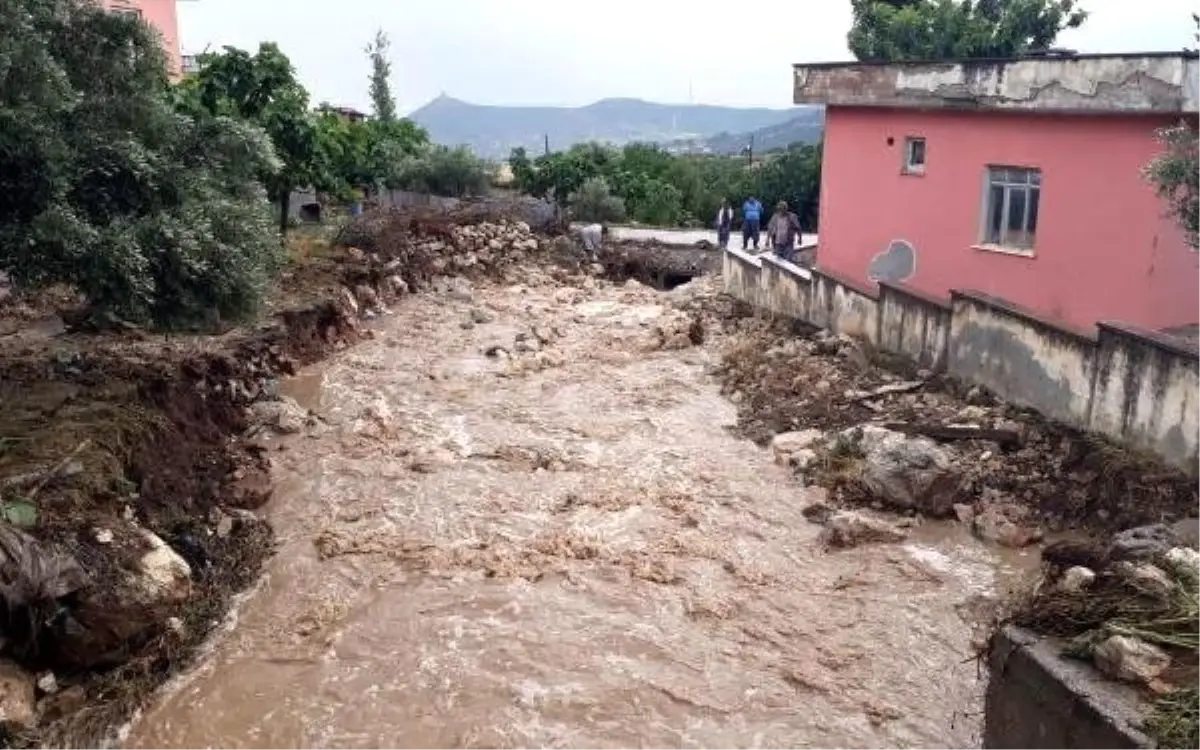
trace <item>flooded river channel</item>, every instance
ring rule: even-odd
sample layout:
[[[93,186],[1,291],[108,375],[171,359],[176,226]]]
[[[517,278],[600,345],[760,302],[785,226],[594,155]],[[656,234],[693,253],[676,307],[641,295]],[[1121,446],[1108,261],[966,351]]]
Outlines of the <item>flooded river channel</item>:
[[[801,512],[822,491],[802,488],[767,453],[730,432],[737,414],[707,374],[723,342],[671,351],[655,345],[654,325],[678,296],[697,293],[700,281],[669,293],[597,282],[580,289],[536,282],[523,286],[478,288],[470,295],[410,297],[377,325],[377,335],[298,377],[289,392],[323,418],[309,433],[281,439],[274,459],[278,488],[268,512],[281,540],[279,553],[197,668],[168,686],[130,731],[128,747],[388,747],[560,746],[591,747],[834,747],[977,746],[983,687],[971,649],[970,602],[1000,586],[1020,567],[952,527],[925,524],[906,542],[825,553]]]

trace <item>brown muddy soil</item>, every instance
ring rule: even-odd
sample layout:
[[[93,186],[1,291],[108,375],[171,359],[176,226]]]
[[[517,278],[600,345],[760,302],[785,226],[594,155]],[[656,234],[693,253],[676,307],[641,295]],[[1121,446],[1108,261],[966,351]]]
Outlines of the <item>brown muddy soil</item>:
[[[747,317],[742,321],[743,333],[737,346],[727,354],[719,371],[725,392],[739,405],[739,432],[762,445],[777,433],[813,428],[830,432],[866,423],[929,426],[967,426],[1016,432],[1020,440],[1006,446],[980,439],[944,442],[964,474],[963,503],[970,504],[986,494],[1001,494],[1035,510],[1051,531],[1107,532],[1194,515],[1197,504],[1196,481],[1150,457],[1120,447],[1103,438],[1048,421],[1029,410],[1002,403],[980,388],[967,387],[952,379],[914,368],[909,362],[878,353],[861,343],[798,325]],[[823,477],[833,485],[834,498],[858,505],[876,502],[850,472]],[[869,397],[877,388],[907,382],[921,385],[905,392]]]
[[[21,745],[96,741],[105,730],[125,720],[151,690],[181,665],[223,615],[231,596],[251,583],[272,547],[271,529],[249,512],[267,500],[269,459],[255,442],[239,438],[246,427],[245,405],[276,376],[313,361],[354,333],[335,306],[310,301],[307,307],[283,312],[261,328],[217,337],[157,337],[146,335],[66,335],[31,339],[15,336],[0,349],[0,492],[8,520],[18,520],[25,548],[66,554],[82,568],[83,585],[61,597],[36,593],[48,586],[27,568],[18,570],[11,554],[5,564],[4,656],[34,673],[53,672],[56,690],[38,690],[40,721],[37,729],[10,727],[6,742]],[[127,599],[124,584],[150,547],[141,530],[152,531],[185,559],[192,569],[191,595],[182,602],[160,605]],[[7,512],[14,507],[32,508],[34,515],[17,519]]]

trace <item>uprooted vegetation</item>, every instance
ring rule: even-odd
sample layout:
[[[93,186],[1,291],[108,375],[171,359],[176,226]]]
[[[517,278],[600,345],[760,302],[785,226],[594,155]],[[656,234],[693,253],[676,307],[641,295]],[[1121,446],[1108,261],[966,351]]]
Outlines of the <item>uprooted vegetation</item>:
[[[1197,657],[1200,650],[1200,554],[1172,534],[1169,526],[1142,527],[1117,535],[1107,544],[1059,543],[1044,551],[1044,574],[1036,586],[1010,602],[1002,623],[1022,627],[1041,635],[1062,638],[1064,655],[1090,662],[1104,675],[1142,690],[1150,705],[1143,728],[1161,748],[1194,748],[1200,741],[1197,717]]]

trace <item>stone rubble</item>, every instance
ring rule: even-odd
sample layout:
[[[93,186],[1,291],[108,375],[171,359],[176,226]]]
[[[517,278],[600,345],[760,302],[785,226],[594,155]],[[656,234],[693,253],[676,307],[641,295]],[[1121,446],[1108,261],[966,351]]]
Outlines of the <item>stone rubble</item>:
[[[1147,684],[1159,677],[1170,667],[1171,657],[1159,647],[1134,637],[1121,635],[1112,635],[1094,648],[1093,657],[1096,667],[1109,676],[1121,681],[1142,684]]]

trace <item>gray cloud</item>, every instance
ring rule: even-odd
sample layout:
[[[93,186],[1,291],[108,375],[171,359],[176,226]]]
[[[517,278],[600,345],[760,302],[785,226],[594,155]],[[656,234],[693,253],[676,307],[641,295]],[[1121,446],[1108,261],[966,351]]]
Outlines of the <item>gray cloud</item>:
[[[708,0],[616,0],[583,6],[556,0],[337,0],[199,0],[179,4],[182,41],[185,53],[228,45],[252,48],[265,39],[278,42],[295,63],[314,100],[367,108],[365,46],[378,27],[388,32],[393,44],[394,84],[402,111],[409,111],[443,92],[475,103],[581,105],[606,97],[626,96],[658,101],[770,106],[790,105],[791,63],[848,59],[844,36],[850,22],[849,0],[764,0],[749,5]],[[1092,15],[1085,28],[1062,35],[1060,44],[1088,52],[1175,50],[1191,45],[1193,0],[1084,0]]]

